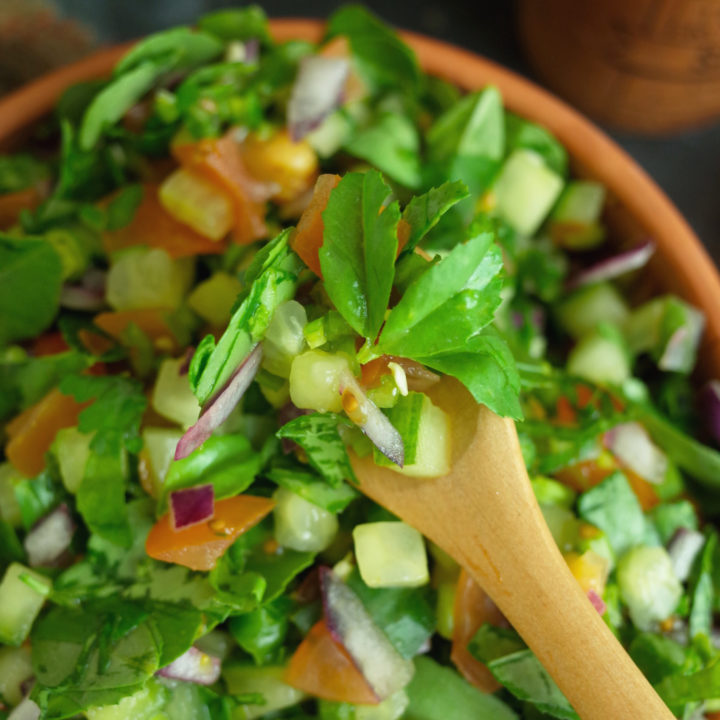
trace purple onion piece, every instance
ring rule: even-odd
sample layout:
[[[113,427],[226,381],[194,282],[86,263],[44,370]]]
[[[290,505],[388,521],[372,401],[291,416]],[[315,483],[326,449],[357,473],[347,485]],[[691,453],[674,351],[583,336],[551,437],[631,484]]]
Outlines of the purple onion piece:
[[[605,433],[604,439],[605,443],[622,465],[628,468],[644,479],[651,483],[659,484],[663,482],[667,471],[668,463],[667,458],[663,452],[653,443],[644,427],[638,423],[631,422],[618,425]]]
[[[186,351],[181,364],[178,369],[179,376],[186,376],[189,372],[190,366],[195,353],[195,348],[189,347]]]
[[[345,85],[349,72],[349,64],[346,59],[326,57],[314,55],[302,59],[288,105],[288,125],[292,141],[298,141],[320,125],[325,118],[342,104]]]
[[[60,305],[68,309],[73,310],[93,312],[98,311],[104,308],[106,304],[105,302],[104,293],[89,289],[81,285],[69,285],[67,284],[62,286],[60,293]]]
[[[63,503],[37,522],[24,539],[24,546],[31,567],[48,567],[54,565],[62,556],[70,546],[75,530],[75,526],[67,505]]]
[[[630,250],[603,260],[577,274],[568,284],[568,288],[575,288],[612,279],[643,267],[652,256],[655,250],[655,244],[649,240]]]
[[[716,443],[720,443],[720,381],[716,380],[711,380],[703,386],[700,393],[699,400],[700,410],[707,430]]]
[[[157,675],[167,678],[204,685],[213,685],[220,678],[221,661],[217,658],[202,652],[194,647],[190,647],[187,651],[177,658],[173,662],[157,671]]]
[[[255,63],[259,60],[261,46],[258,38],[249,38],[244,43],[244,62],[248,64]]]
[[[199,486],[172,491],[169,497],[169,505],[172,524],[175,530],[180,530],[203,522],[212,518],[214,514],[214,488],[211,483]]]
[[[587,596],[590,601],[600,615],[604,615],[606,611],[606,605],[604,601],[600,595],[593,589],[589,589],[587,592]]]
[[[674,572],[678,580],[685,582],[689,577],[695,559],[705,545],[705,537],[701,532],[685,528],[678,529],[669,542],[667,548],[672,564]]]
[[[349,374],[341,380],[339,390],[344,397],[351,395],[350,402],[343,402],[347,417],[359,427],[381,453],[399,467],[403,467],[405,457],[403,440],[400,434],[387,417],[368,397],[352,375]]]
[[[25,697],[13,710],[8,717],[8,720],[39,720],[41,713],[39,706],[31,699],[29,697]]]
[[[174,459],[178,460],[188,456],[211,436],[212,432],[226,420],[237,405],[254,378],[259,368],[262,358],[262,345],[258,344],[234,372],[225,386],[209,403],[203,410],[197,422],[187,430],[178,443],[175,453]]]

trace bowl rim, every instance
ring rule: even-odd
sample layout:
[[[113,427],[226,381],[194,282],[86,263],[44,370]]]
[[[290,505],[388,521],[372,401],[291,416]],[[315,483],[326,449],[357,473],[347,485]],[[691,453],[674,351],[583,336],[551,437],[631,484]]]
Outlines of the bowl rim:
[[[547,128],[565,147],[571,160],[585,170],[586,174],[601,182],[656,243],[658,252],[674,275],[673,282],[685,299],[705,312],[706,327],[700,361],[705,376],[720,374],[720,274],[700,240],[672,202],[645,170],[605,133],[579,112],[530,80],[472,51],[414,32],[399,30],[400,35],[415,51],[424,70],[452,82],[465,90],[475,90],[490,84],[499,88],[508,109]],[[132,43],[126,43],[98,51],[79,61],[53,71],[0,99],[0,147],[6,146],[20,133],[51,111],[65,88],[74,83],[95,79],[108,74],[117,60]],[[312,19],[280,18],[270,20],[271,32],[276,40],[303,39],[317,42],[323,35],[325,21]]]

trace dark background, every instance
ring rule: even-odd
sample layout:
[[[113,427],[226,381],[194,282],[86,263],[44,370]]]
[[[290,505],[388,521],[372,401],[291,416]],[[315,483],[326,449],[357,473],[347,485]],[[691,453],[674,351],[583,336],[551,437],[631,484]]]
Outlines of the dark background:
[[[720,123],[710,127],[661,138],[648,138],[610,131],[611,135],[652,175],[685,215],[715,259],[720,264],[720,174],[717,161],[720,157]],[[509,0],[466,0],[382,2],[371,0],[364,3],[391,24],[447,40],[495,60],[531,78],[533,74],[524,59],[515,37],[513,3]],[[55,0],[65,15],[90,24],[100,41],[108,43],[134,38],[174,24],[189,23],[202,12],[234,4],[226,0]],[[258,0],[270,16],[322,17],[344,3],[331,0]]]

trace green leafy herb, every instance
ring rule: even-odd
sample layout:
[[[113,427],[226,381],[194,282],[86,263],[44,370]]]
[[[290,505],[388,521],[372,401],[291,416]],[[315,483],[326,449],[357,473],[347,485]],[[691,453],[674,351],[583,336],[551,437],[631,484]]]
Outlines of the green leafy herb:
[[[390,296],[394,275],[394,264],[397,251],[397,227],[400,217],[398,202],[387,204],[391,191],[377,171],[370,171],[364,174],[354,173],[346,174],[331,194],[323,218],[324,224],[323,243],[319,253],[326,291],[336,308],[357,333],[368,338],[375,338],[382,324]]]
[[[14,341],[35,336],[47,328],[57,314],[62,278],[62,265],[59,255],[51,245],[41,238],[15,238],[0,235],[0,347]]]
[[[232,618],[229,623],[230,632],[241,647],[252,656],[256,664],[261,665],[273,659],[276,651],[283,644],[289,625],[288,615],[293,603],[287,598],[278,598],[277,600],[262,607],[243,615]]]
[[[700,556],[698,572],[690,591],[690,613],[688,623],[689,637],[694,638],[698,635],[710,636],[713,620],[713,598],[714,594],[713,573],[713,566],[718,544],[718,537],[716,533],[710,533]]]
[[[198,22],[199,29],[215,36],[224,41],[244,41],[252,39],[257,39],[268,45],[271,41],[266,15],[262,8],[256,5],[250,5],[243,8],[236,8],[220,10],[204,15]]]
[[[698,519],[693,505],[687,500],[682,500],[672,503],[662,503],[653,508],[650,512],[650,516],[663,544],[667,544],[678,529],[683,528],[694,530],[698,530]]]
[[[511,112],[505,110],[505,122],[506,150],[507,154],[518,148],[522,148],[532,150],[542,156],[546,163],[553,171],[562,176],[567,175],[568,161],[567,152],[560,142],[546,129]]]
[[[678,672],[683,668],[686,660],[686,649],[670,638],[648,632],[637,633],[628,647],[628,651],[631,657],[651,683],[657,683],[665,677]]]
[[[17,154],[15,155],[7,155],[0,157],[0,193],[10,193],[20,191],[35,186],[49,178],[50,172],[47,164],[27,154]]]
[[[29,530],[33,525],[61,501],[61,488],[54,482],[51,472],[46,469],[34,478],[21,480],[14,484],[14,490],[15,498],[19,507],[22,524],[25,530]]]
[[[403,211],[402,217],[410,226],[410,232],[408,241],[403,250],[411,250],[420,243],[427,234],[438,222],[444,214],[459,202],[468,196],[467,187],[460,181],[452,181],[443,184],[421,195],[414,196]]]

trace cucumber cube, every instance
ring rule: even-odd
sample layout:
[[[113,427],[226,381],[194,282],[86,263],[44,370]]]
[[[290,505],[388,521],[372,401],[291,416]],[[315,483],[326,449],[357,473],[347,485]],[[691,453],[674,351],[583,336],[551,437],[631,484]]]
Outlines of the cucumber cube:
[[[296,356],[292,362],[289,378],[289,391],[291,400],[298,408],[316,410],[322,412],[340,412],[342,408],[341,394],[339,389],[342,379],[350,374],[348,361],[344,356],[331,354],[320,350],[311,350]]]
[[[353,531],[354,546],[359,572],[365,584],[372,588],[395,587],[415,587],[423,585],[429,581],[427,556],[422,535],[415,529],[400,521],[387,521],[357,525]]]
[[[285,683],[284,678],[285,668],[276,666],[258,667],[238,664],[225,666],[222,672],[228,691],[232,695],[260,694],[264,697],[265,703],[261,705],[238,705],[232,712],[232,720],[251,720],[262,717],[268,713],[296,705],[305,699],[305,694]]]
[[[232,308],[239,294],[242,290],[242,285],[236,277],[224,272],[217,272],[208,279],[198,284],[188,297],[188,304],[190,308],[211,325],[224,328],[230,318]]]
[[[160,367],[153,392],[151,402],[153,409],[162,416],[186,428],[194,424],[198,419],[200,407],[197,399],[191,390],[187,374],[180,375],[180,369],[184,361],[183,357],[178,359],[167,359],[163,361]]]
[[[298,551],[319,552],[326,549],[333,541],[337,533],[339,525],[336,515],[310,502],[299,495],[287,489],[279,488],[273,496],[276,503],[273,511],[275,527],[275,539],[281,546]]]
[[[440,408],[434,405],[427,396],[423,396],[423,402],[418,425],[414,459],[412,463],[406,464],[403,468],[393,467],[396,471],[408,476],[419,477],[438,477],[447,474],[451,468],[451,437],[449,416]]]
[[[52,582],[44,576],[18,563],[12,563],[7,569],[0,585],[0,642],[15,646],[22,644],[29,634],[32,625],[43,605],[46,597],[52,586]]]
[[[562,190],[564,182],[562,177],[550,169],[539,154],[527,149],[517,149],[510,154],[503,166],[493,188],[497,211],[517,232],[529,236],[534,235],[550,211]]]
[[[19,472],[8,462],[0,464],[0,518],[15,528],[21,525],[22,519],[20,508],[15,495],[15,487],[16,483],[23,479]]]
[[[604,230],[598,221],[604,205],[606,193],[604,186],[599,183],[588,181],[571,181],[566,187],[552,214],[549,230],[554,241],[563,247],[580,250],[589,249],[598,245],[604,240],[605,235]]]
[[[268,372],[283,378],[289,378],[293,358],[301,353],[305,346],[304,328],[307,323],[307,316],[305,308],[295,300],[290,300],[278,306],[266,331],[264,342],[264,349],[263,366]]]
[[[599,384],[620,384],[631,376],[631,364],[628,350],[623,346],[622,342],[609,334],[597,332],[586,336],[572,349],[567,364],[567,371],[571,374],[584,378]]]
[[[169,467],[174,458],[175,451],[178,443],[183,434],[182,431],[172,428],[146,427],[142,433],[143,442],[149,464],[152,485],[156,492],[156,497],[160,496],[163,482]]]
[[[58,462],[60,472],[63,483],[68,492],[75,494],[81,484],[90,452],[90,444],[94,435],[81,433],[77,427],[70,427],[59,430],[53,444],[52,450]]]
[[[16,648],[0,648],[0,698],[11,705],[17,705],[23,697],[21,685],[34,675],[31,660],[31,652],[28,646]]]
[[[571,295],[556,307],[556,316],[559,323],[573,338],[578,339],[594,331],[598,324],[602,322],[612,323],[620,327],[624,325],[630,314],[627,304],[617,289],[609,283],[597,283],[580,289]]]

